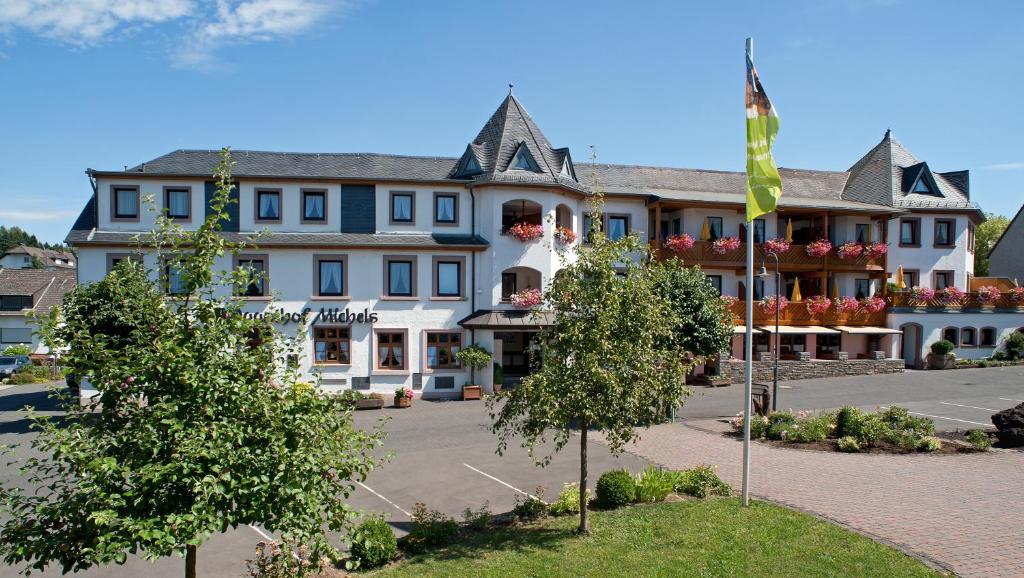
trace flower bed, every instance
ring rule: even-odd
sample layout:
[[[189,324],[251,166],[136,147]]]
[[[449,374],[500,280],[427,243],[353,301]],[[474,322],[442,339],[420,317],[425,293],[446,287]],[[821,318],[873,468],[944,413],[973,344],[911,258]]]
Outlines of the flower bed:
[[[664,245],[666,248],[674,252],[682,252],[692,248],[695,242],[693,238],[687,234],[680,235],[674,235],[670,236],[665,240]]]
[[[525,243],[541,238],[543,235],[543,226],[538,224],[532,224],[521,222],[515,224],[508,229],[508,234]]]
[[[817,295],[807,299],[805,304],[808,314],[813,317],[817,317],[826,314],[832,305],[832,301],[826,297],[821,295]]]
[[[996,302],[1001,298],[1002,294],[1001,290],[994,286],[982,286],[977,291],[978,298],[982,303],[989,304]]]
[[[554,237],[557,242],[568,245],[576,241],[577,236],[573,230],[563,226],[557,226],[554,232]]]
[[[791,246],[789,242],[782,238],[775,238],[767,240],[762,244],[762,248],[766,253],[780,255],[789,251]]]
[[[512,294],[510,300],[513,306],[522,309],[528,309],[539,305],[542,301],[542,295],[540,290],[535,288],[529,288]]]
[[[805,251],[809,256],[818,258],[823,257],[831,251],[833,245],[827,240],[823,239],[819,239],[812,242],[806,246]]]
[[[778,311],[780,312],[786,309],[789,303],[788,298],[780,296],[776,302],[776,296],[764,297],[759,303],[762,311],[765,315],[774,315]]]
[[[740,248],[741,243],[739,237],[723,237],[716,240],[712,243],[712,249],[716,254],[724,255],[735,251]]]
[[[864,246],[857,243],[849,242],[850,243],[845,243],[837,248],[837,253],[840,258],[847,260],[854,260],[861,256],[864,252]]]
[[[880,242],[865,244],[864,250],[868,257],[873,259],[877,259],[887,254],[888,250],[888,243]]]

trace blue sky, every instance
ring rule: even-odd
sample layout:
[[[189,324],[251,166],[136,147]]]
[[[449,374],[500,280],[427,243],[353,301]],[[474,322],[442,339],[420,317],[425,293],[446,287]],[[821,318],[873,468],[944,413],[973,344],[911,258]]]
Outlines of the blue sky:
[[[886,128],[936,171],[971,169],[972,198],[987,211],[1013,215],[1022,201],[1024,115],[1019,112],[1024,85],[1017,38],[1024,6],[1016,2],[859,1],[717,2],[562,2],[239,0],[91,0],[86,10],[84,0],[0,0],[0,224],[20,226],[49,241],[61,241],[90,192],[84,169],[119,169],[182,147],[331,152],[378,152],[458,156],[506,94],[508,82],[555,146],[569,146],[579,164],[594,145],[602,162],[743,170],[743,39],[753,35],[760,76],[782,119],[775,156],[782,167],[844,170],[879,141]]]

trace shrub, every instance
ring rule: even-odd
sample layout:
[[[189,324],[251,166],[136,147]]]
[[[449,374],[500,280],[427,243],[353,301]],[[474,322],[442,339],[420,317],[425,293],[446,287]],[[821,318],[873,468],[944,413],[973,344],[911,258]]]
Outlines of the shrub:
[[[635,501],[643,503],[653,503],[663,501],[673,490],[680,477],[679,473],[654,467],[650,464],[642,473],[637,475],[636,484]]]
[[[769,425],[765,435],[768,439],[775,440],[787,440],[791,431],[797,423],[794,422],[778,421]]]
[[[562,490],[558,497],[549,507],[549,513],[556,516],[560,515],[577,514],[580,512],[580,504],[579,485],[576,483],[570,483],[564,485]],[[586,492],[586,498],[589,503],[590,497],[589,488]]]
[[[831,428],[831,424],[827,416],[816,416],[803,419],[792,425],[787,436],[787,440],[799,443],[811,443],[825,440],[829,435]]]
[[[548,513],[548,505],[542,500],[543,492],[543,488],[538,487],[535,491],[535,496],[529,496],[524,499],[518,493],[515,497],[515,504],[513,508],[513,514],[519,518],[525,520],[532,520],[540,518],[544,516]]]
[[[891,429],[896,431],[903,430],[912,430],[920,436],[926,436],[934,433],[934,424],[929,418],[911,416],[906,408],[891,406],[879,414],[881,418]]]
[[[292,553],[285,550],[275,541],[267,542],[260,541],[256,546],[256,558],[245,561],[249,578],[289,578],[316,570],[310,562],[301,556],[297,560]]]
[[[965,438],[968,443],[976,450],[981,451],[988,451],[992,446],[992,442],[989,436],[984,431],[975,429],[967,432]]]
[[[11,345],[4,349],[2,354],[6,356],[15,356],[24,355],[26,356],[31,354],[31,351],[28,345],[22,344],[14,344],[16,345]]]
[[[885,437],[891,430],[887,423],[876,413],[863,415],[859,423],[860,428],[855,437],[860,445],[868,447],[874,445]]]
[[[752,439],[766,438],[768,429],[770,423],[767,417],[763,416],[751,416],[751,435]]]
[[[676,492],[702,498],[712,495],[727,496],[732,494],[732,487],[718,476],[712,466],[702,465],[683,472],[675,489]]]
[[[493,516],[490,510],[489,502],[485,502],[479,509],[475,511],[467,507],[463,513],[463,520],[466,527],[477,530],[485,529],[489,524]]]
[[[919,440],[918,447],[919,451],[932,452],[937,451],[942,448],[942,443],[939,438],[932,436],[924,436]]]
[[[636,495],[636,484],[633,477],[628,471],[622,469],[605,472],[601,475],[596,485],[596,492],[597,504],[604,508],[617,508],[633,502]]]
[[[416,503],[412,513],[413,529],[405,538],[402,545],[403,549],[410,553],[416,553],[423,552],[428,547],[444,545],[458,532],[458,525],[453,519],[436,510],[428,510],[424,503]]]
[[[886,440],[893,444],[903,451],[915,451],[919,448],[925,437],[913,430],[904,430],[892,431],[886,436]]]
[[[1009,359],[1014,360],[1024,357],[1024,332],[1019,330],[1010,334],[1004,341],[1004,348]]]
[[[835,435],[840,438],[847,437],[858,438],[861,430],[864,413],[857,407],[846,406],[840,409],[836,417],[836,424]]]
[[[837,444],[839,451],[851,453],[859,452],[861,448],[856,438],[851,436],[839,437]]]
[[[363,522],[357,529],[353,538],[350,553],[353,559],[358,562],[360,568],[374,568],[385,564],[394,558],[397,552],[397,541],[389,525],[382,518],[370,518]]]
[[[931,344],[930,348],[932,353],[936,355],[943,356],[953,351],[954,347],[955,347],[953,343],[947,340],[941,340]]]
[[[14,373],[14,374],[6,380],[6,383],[14,385],[34,384],[40,381],[36,376],[29,372],[19,372]]]

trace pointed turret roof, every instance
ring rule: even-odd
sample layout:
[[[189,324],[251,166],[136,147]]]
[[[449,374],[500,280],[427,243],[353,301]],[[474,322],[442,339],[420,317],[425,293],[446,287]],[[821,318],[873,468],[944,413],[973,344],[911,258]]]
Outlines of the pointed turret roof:
[[[583,188],[576,179],[568,149],[564,148],[555,149],[510,89],[508,96],[502,102],[467,148],[451,176],[457,178],[472,178],[479,181],[497,181],[551,183],[578,189]],[[511,164],[518,154],[529,161],[523,164],[529,169],[517,168]],[[481,168],[475,174],[463,168],[471,165],[474,158]],[[570,170],[562,171],[568,161]]]
[[[919,159],[892,136],[891,130],[886,130],[882,140],[849,169],[849,176],[841,197],[846,200],[886,205],[900,208],[975,209],[969,198],[969,180],[967,170],[944,173],[931,171],[927,164]],[[921,178],[928,184],[931,193],[914,193],[914,184]]]

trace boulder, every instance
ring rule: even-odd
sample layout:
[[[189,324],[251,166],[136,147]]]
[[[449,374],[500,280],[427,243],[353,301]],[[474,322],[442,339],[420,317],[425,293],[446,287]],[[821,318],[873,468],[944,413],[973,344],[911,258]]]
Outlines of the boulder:
[[[991,419],[997,430],[996,435],[1002,445],[1012,447],[1024,446],[1024,402],[1014,407],[1004,410],[992,415]]]

